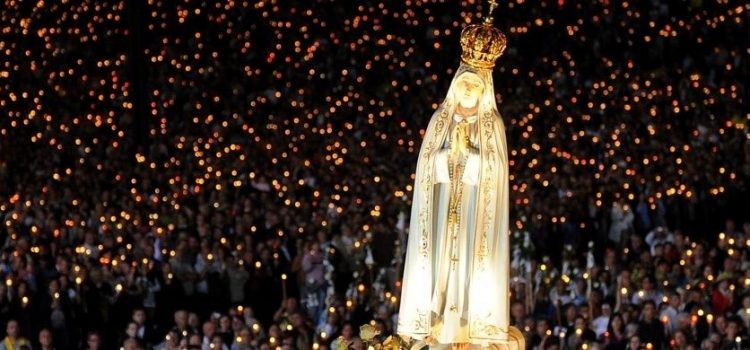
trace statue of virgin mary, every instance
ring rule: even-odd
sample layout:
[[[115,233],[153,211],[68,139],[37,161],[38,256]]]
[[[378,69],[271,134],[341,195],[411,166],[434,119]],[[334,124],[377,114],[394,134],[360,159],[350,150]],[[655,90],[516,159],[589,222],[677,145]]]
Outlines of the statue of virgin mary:
[[[399,335],[427,341],[434,348],[448,347],[461,348],[485,347],[491,344],[509,344],[509,334],[509,190],[508,155],[504,125],[496,105],[492,75],[495,60],[502,54],[506,44],[505,36],[491,25],[492,18],[488,17],[482,24],[468,26],[461,32],[462,61],[454,76],[445,99],[431,118],[418,156],[397,331]]]

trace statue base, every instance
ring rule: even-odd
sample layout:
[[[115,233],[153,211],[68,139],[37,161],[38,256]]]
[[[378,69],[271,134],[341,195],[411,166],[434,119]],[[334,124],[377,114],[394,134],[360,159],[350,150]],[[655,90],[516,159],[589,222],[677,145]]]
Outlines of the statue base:
[[[395,335],[382,339],[378,330],[372,325],[366,324],[360,327],[360,336],[364,342],[368,345],[368,349],[379,350],[469,350],[526,350],[525,339],[521,331],[517,327],[509,326],[507,342],[501,343],[491,343],[485,346],[477,344],[465,343],[443,344],[435,343],[433,339],[429,336],[424,339],[418,341],[406,337]],[[342,350],[347,348],[345,343]]]
[[[444,344],[431,344],[430,337],[412,344],[409,348],[409,350],[422,350],[426,349],[433,350],[512,350],[526,350],[525,339],[521,331],[517,327],[510,326],[508,340],[506,343],[491,343],[486,346],[468,343]]]

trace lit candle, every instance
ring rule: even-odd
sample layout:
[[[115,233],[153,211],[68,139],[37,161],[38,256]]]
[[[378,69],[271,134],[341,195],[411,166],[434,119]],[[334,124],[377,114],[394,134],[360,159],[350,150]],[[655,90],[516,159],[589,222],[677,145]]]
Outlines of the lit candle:
[[[281,276],[282,294],[284,300],[286,300],[287,296],[287,291],[286,284],[287,276],[286,274],[282,274]]]

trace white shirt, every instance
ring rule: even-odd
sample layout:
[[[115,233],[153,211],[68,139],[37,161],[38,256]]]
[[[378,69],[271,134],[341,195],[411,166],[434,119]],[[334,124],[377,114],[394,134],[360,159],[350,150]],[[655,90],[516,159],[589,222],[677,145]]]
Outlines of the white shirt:
[[[610,318],[609,316],[601,315],[593,320],[592,323],[593,328],[596,334],[597,338],[607,331],[608,323],[609,325]]]

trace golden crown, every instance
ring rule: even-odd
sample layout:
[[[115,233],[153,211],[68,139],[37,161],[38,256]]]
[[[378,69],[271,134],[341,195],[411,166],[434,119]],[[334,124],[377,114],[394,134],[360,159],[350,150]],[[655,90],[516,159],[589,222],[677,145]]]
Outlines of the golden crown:
[[[462,51],[461,60],[475,68],[490,69],[494,67],[496,59],[503,54],[507,44],[507,40],[504,34],[492,25],[493,17],[491,16],[492,12],[497,5],[496,2],[491,0],[489,14],[481,24],[473,24],[466,27],[462,30],[460,40]]]

